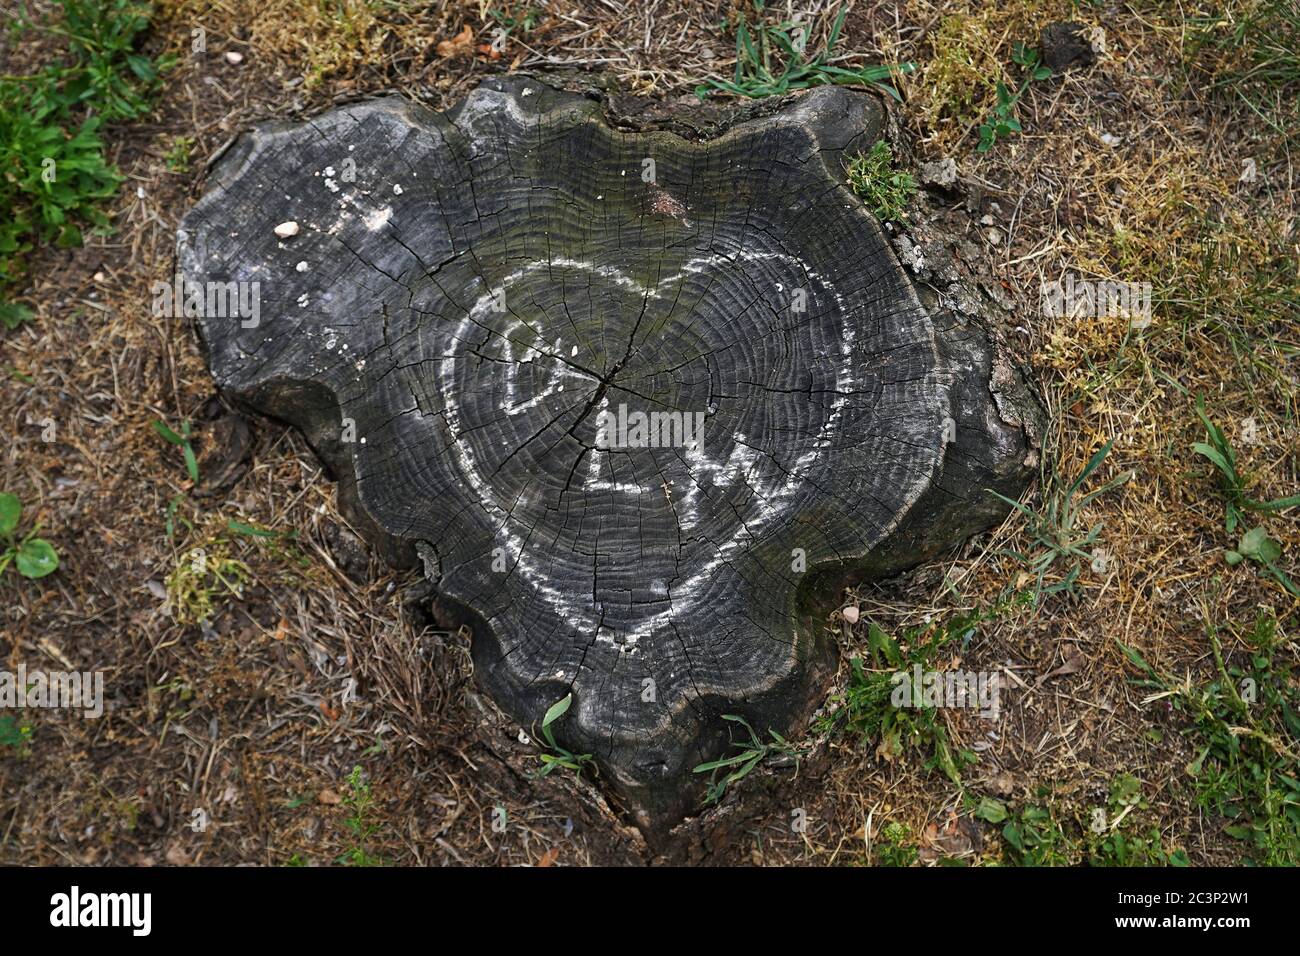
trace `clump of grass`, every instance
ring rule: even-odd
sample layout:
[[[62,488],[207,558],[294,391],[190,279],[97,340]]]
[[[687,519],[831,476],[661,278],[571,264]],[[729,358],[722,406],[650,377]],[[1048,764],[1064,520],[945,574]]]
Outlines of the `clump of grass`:
[[[1190,722],[1183,731],[1195,744],[1196,755],[1186,768],[1201,806],[1224,820],[1224,833],[1245,843],[1249,860],[1263,865],[1300,865],[1300,782],[1295,771],[1300,762],[1300,692],[1292,642],[1281,633],[1275,617],[1261,613],[1249,633],[1241,635],[1247,648],[1244,660],[1227,662],[1215,624],[1206,628],[1216,673],[1207,683],[1193,683],[1190,677],[1177,679],[1151,665],[1135,649],[1119,644],[1125,655],[1145,676],[1133,682],[1154,691],[1149,701],[1165,699]]]
[[[797,764],[802,752],[778,733],[769,729],[772,742],[763,742],[748,722],[738,715],[722,715],[723,719],[745,728],[750,739],[739,741],[732,740],[732,746],[738,752],[716,760],[703,763],[693,768],[693,773],[710,773],[710,785],[706,794],[704,805],[709,806],[721,800],[728,787],[739,782],[766,760],[779,757],[791,759]]]
[[[31,318],[31,309],[3,298],[25,273],[25,257],[39,241],[66,247],[82,245],[86,225],[105,233],[110,225],[99,204],[116,192],[122,177],[106,160],[100,133],[103,123],[137,118],[150,110],[150,98],[168,61],[156,61],[135,52],[142,34],[148,29],[151,6],[131,0],[60,0],[61,20],[39,23],[21,16],[13,32],[41,31],[66,39],[65,61],[29,75],[0,75],[0,207],[7,211],[0,223],[0,322],[10,329]]]
[[[850,679],[844,693],[831,699],[833,710],[819,720],[818,732],[834,734],[850,733],[865,743],[877,741],[877,754],[892,760],[911,750],[927,754],[925,769],[940,769],[954,784],[961,786],[961,769],[977,760],[973,752],[952,746],[946,724],[936,707],[924,705],[922,688],[915,686],[914,668],[919,666],[922,672],[938,671],[941,656],[952,652],[954,643],[967,647],[981,623],[1002,613],[1010,605],[1003,603],[988,610],[955,616],[947,621],[905,630],[900,640],[889,636],[873,621],[868,626],[868,658],[854,657],[850,660]],[[901,676],[912,685],[910,699],[919,706],[895,707],[894,695]]]
[[[575,754],[557,743],[551,728],[569,709],[572,703],[572,692],[548,708],[543,718],[541,729],[541,734],[552,752],[538,755],[543,767],[536,775],[543,778],[558,769],[568,770],[578,774],[593,760],[593,754]]]
[[[894,170],[892,145],[883,139],[873,145],[868,153],[856,155],[847,164],[847,177],[850,186],[881,221],[899,220],[906,217],[905,209],[916,190],[915,180],[910,173]]]
[[[1221,487],[1226,499],[1225,530],[1232,534],[1244,520],[1247,512],[1267,514],[1300,505],[1300,494],[1269,501],[1261,501],[1250,496],[1247,492],[1250,480],[1239,471],[1237,455],[1230,441],[1221,428],[1214,424],[1207,415],[1203,396],[1197,396],[1197,414],[1206,429],[1207,435],[1205,442],[1197,442],[1192,445],[1193,450],[1213,464],[1219,473]]]
[[[917,106],[930,130],[939,137],[942,148],[954,135],[974,123],[982,104],[994,91],[1000,67],[993,53],[996,44],[982,18],[957,13],[943,17],[931,38],[932,55],[923,61],[915,83]],[[909,104],[914,96],[909,91]]]
[[[736,66],[732,81],[710,78],[696,88],[696,95],[703,99],[713,91],[754,98],[777,95],[821,85],[840,84],[858,84],[871,86],[896,99],[900,97],[889,81],[893,75],[906,73],[914,69],[914,64],[906,63],[896,66],[874,65],[852,69],[831,65],[832,55],[839,40],[848,10],[842,10],[833,22],[825,46],[811,57],[806,53],[807,25],[785,20],[773,23],[766,19],[765,4],[760,0],[753,0],[753,13],[746,13],[743,8],[721,24],[719,28],[734,30],[736,38]]]
[[[214,4],[207,0],[156,0],[171,22],[202,24],[208,31],[208,44],[215,35],[240,36],[255,57],[288,65],[300,74],[306,89],[316,89],[333,80],[356,76],[360,71],[389,72],[393,49],[423,50],[433,46],[430,33],[441,28],[446,6],[404,0],[258,0],[255,17],[248,17],[243,7]],[[219,58],[220,50],[207,50],[201,55]]]
[[[1078,476],[1069,484],[1064,486],[1053,476],[1042,496],[1044,502],[1042,510],[1034,510],[995,491],[990,492],[1017,510],[1028,519],[1027,532],[1040,549],[1033,555],[1009,550],[1004,552],[1026,566],[1035,576],[1035,601],[1040,603],[1044,596],[1062,592],[1074,595],[1083,560],[1093,564],[1099,559],[1090,549],[1100,540],[1103,523],[1099,522],[1087,529],[1080,525],[1081,514],[1091,501],[1129,480],[1133,472],[1124,472],[1076,499],[1087,480],[1101,465],[1111,450],[1113,439],[1094,453]],[[1050,584],[1045,584],[1048,573],[1059,564],[1066,569],[1061,577]]]
[[[1300,85],[1300,5],[1293,0],[1230,0],[1216,6],[1213,15],[1190,18],[1187,22],[1191,29],[1186,31],[1186,60],[1209,73],[1211,90],[1227,93],[1237,98],[1248,110],[1261,117],[1288,142],[1294,142],[1298,134],[1295,124],[1300,117],[1297,89]]]
[[[168,605],[175,620],[182,624],[199,624],[210,620],[220,598],[242,596],[244,586],[251,578],[252,574],[247,564],[231,555],[228,541],[223,537],[213,537],[179,554],[166,582]]]
[[[1206,414],[1203,395],[1197,401],[1197,413],[1207,431],[1206,441],[1193,443],[1192,449],[1211,463],[1219,473],[1221,488],[1226,499],[1225,516],[1225,530],[1231,533],[1245,524],[1247,513],[1266,515],[1300,505],[1300,494],[1263,502],[1247,494],[1250,481],[1239,471],[1237,454],[1227,436]],[[1269,536],[1263,527],[1253,527],[1243,532],[1236,548],[1225,551],[1225,559],[1234,566],[1248,560],[1258,563],[1265,572],[1294,596],[1300,597],[1300,588],[1277,566],[1282,552],[1281,544]]]

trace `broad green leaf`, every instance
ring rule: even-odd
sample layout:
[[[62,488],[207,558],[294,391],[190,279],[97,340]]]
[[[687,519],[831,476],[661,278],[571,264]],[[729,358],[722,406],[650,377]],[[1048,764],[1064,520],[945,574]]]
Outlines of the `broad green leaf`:
[[[982,797],[975,811],[975,817],[994,824],[1007,820],[1008,816],[1006,806],[1001,801],[988,797]]]
[[[543,729],[547,729],[552,724],[567,712],[571,705],[572,701],[572,693],[570,693],[549,708],[544,716],[542,724]]]
[[[1281,554],[1281,548],[1278,542],[1270,538],[1262,526],[1250,530],[1242,535],[1237,550],[1244,556],[1265,564],[1272,564]]]
[[[44,577],[58,568],[59,560],[56,551],[46,540],[34,538],[24,542],[19,546],[15,563],[19,573],[28,578],[33,579]]]
[[[184,444],[184,439],[163,422],[159,420],[156,420],[151,424],[158,435],[171,444],[180,445]]]
[[[6,329],[13,330],[23,323],[30,320],[33,316],[32,310],[20,304],[12,303],[0,303],[0,322]],[[5,251],[16,251],[18,245],[15,243]]]

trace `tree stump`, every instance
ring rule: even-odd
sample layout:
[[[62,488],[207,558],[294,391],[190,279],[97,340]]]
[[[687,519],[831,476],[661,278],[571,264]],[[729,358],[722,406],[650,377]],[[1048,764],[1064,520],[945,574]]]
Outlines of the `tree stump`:
[[[569,693],[574,705],[553,729],[564,747],[594,756],[601,777],[643,830],[661,830],[698,805],[702,780],[691,768],[728,750],[727,714],[743,716],[762,734],[795,730],[822,702],[837,654],[823,624],[844,583],[901,569],[999,520],[1006,511],[985,489],[1018,494],[1035,465],[1032,401],[986,332],[939,302],[924,306],[874,219],[843,184],[844,154],[871,146],[884,118],[871,95],[823,88],[696,143],[666,131],[619,128],[598,101],[523,78],[490,79],[446,114],[395,97],[336,109],[307,123],[266,125],[239,139],[212,171],[208,192],[184,220],[177,247],[185,283],[256,285],[260,315],[191,310],[219,387],[249,408],[297,425],[337,477],[346,513],[394,565],[423,560],[442,618],[471,627],[477,675],[498,703],[527,727]]]

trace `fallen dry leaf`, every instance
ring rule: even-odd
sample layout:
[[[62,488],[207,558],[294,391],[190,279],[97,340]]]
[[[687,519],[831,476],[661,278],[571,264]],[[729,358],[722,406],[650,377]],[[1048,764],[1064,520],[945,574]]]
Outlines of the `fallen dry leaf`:
[[[1015,784],[1014,776],[1008,771],[1003,770],[989,778],[988,787],[990,791],[999,796],[1009,796],[1014,792]]]
[[[438,56],[445,59],[467,55],[473,47],[474,32],[467,22],[456,37],[441,41],[437,44],[436,49]]]
[[[173,844],[165,851],[165,859],[167,863],[176,866],[188,866],[192,861],[188,854],[182,846],[178,844]]]
[[[1043,675],[1038,684],[1040,684],[1051,678],[1075,673],[1082,669],[1086,662],[1084,655],[1077,646],[1068,644],[1063,647],[1063,664]]]

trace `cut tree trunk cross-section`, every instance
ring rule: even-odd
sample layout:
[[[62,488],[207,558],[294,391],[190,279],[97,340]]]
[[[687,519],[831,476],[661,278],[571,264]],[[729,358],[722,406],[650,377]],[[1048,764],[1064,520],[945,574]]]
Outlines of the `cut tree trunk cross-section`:
[[[345,508],[395,564],[420,556],[446,618],[472,627],[478,676],[505,710],[528,726],[569,693],[574,705],[554,731],[571,751],[593,754],[603,777],[645,830],[666,827],[697,803],[701,778],[691,768],[727,750],[727,713],[745,717],[761,732],[791,730],[819,705],[836,658],[817,616],[846,580],[902,568],[998,519],[986,486],[1016,494],[1028,476],[1031,438],[997,398],[1022,388],[986,338],[922,302],[872,217],[842,183],[842,157],[878,136],[882,113],[869,95],[822,89],[705,142],[611,126],[598,102],[524,78],[490,80],[446,115],[394,98],[337,109],[306,124],[266,126],[240,139],[213,171],[211,189],[184,221],[178,247],[183,281],[257,289],[257,316],[202,313],[196,319],[217,383],[246,406],[298,425],[339,478]]]

